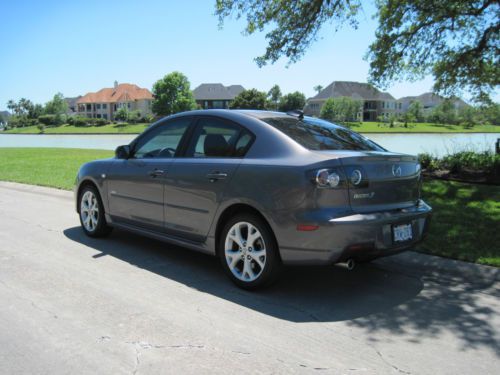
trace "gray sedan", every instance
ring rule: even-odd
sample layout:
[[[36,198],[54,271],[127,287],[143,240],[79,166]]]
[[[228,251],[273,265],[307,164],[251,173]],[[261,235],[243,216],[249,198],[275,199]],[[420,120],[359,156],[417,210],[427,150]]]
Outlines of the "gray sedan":
[[[276,279],[283,265],[327,265],[339,263],[351,269],[355,262],[364,262],[411,248],[423,239],[428,228],[431,209],[420,197],[421,179],[420,166],[415,156],[392,153],[359,134],[344,127],[314,118],[304,117],[301,112],[282,113],[261,111],[223,110],[204,110],[187,112],[167,117],[155,123],[128,145],[117,147],[115,158],[90,162],[80,167],[75,188],[76,206],[84,232],[91,237],[103,237],[116,227],[220,257],[224,270],[239,287],[251,289],[267,285]]]

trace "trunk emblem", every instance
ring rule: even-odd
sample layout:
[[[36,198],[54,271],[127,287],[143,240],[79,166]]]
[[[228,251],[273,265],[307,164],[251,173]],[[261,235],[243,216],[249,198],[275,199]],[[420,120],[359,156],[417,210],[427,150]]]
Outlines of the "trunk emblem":
[[[371,192],[369,193],[361,193],[354,194],[353,198],[356,199],[370,199],[374,197],[375,193],[376,192]]]
[[[402,171],[401,166],[399,166],[396,164],[392,166],[392,172],[393,176],[398,177],[400,177],[402,173]]]

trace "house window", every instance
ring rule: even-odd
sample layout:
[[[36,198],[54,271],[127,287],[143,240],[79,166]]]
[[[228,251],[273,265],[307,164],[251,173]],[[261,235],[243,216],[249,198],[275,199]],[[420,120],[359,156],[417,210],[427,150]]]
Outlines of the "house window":
[[[224,102],[222,101],[213,101],[213,108],[215,109],[219,109],[224,108]]]
[[[98,103],[96,106],[97,109],[100,109],[101,107],[100,103],[99,105]]]
[[[131,103],[127,103],[128,110],[129,109],[131,108]]]
[[[107,120],[108,119],[108,115],[106,114],[101,115],[103,116],[103,118]]]
[[[101,114],[97,114],[96,116],[97,118],[101,118]]]
[[[102,109],[107,109],[107,104],[102,104]]]

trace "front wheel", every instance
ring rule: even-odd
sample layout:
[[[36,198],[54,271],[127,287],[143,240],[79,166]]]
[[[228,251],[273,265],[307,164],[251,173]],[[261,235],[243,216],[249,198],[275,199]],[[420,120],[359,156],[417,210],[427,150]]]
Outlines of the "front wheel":
[[[79,212],[80,222],[85,234],[91,237],[103,237],[111,233],[112,227],[108,226],[104,214],[104,208],[97,189],[91,185],[84,187],[79,196]]]
[[[260,218],[254,215],[248,214],[240,214],[229,220],[224,227],[219,245],[219,253],[223,267],[233,282],[240,287],[248,290],[255,289],[269,285],[276,280],[281,268],[281,263],[275,239],[269,226]]]

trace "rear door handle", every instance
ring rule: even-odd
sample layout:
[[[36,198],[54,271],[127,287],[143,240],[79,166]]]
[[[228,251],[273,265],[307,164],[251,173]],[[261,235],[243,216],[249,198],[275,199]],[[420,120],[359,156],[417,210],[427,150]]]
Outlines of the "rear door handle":
[[[217,172],[212,172],[208,173],[206,177],[212,182],[223,179],[227,178],[227,173],[220,172],[216,171]]]
[[[149,171],[148,174],[152,177],[157,177],[162,175],[166,172],[164,170],[156,169],[152,170],[154,171]]]

